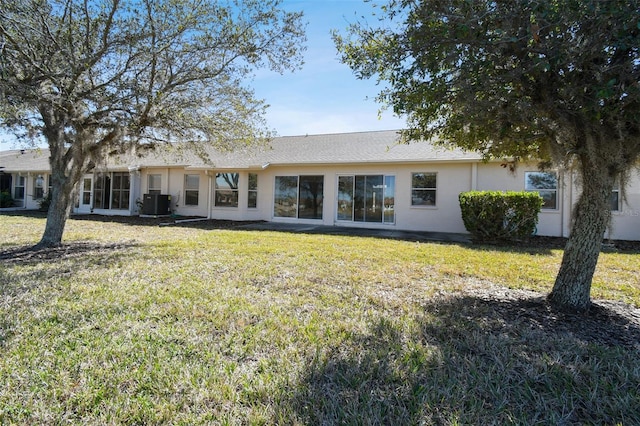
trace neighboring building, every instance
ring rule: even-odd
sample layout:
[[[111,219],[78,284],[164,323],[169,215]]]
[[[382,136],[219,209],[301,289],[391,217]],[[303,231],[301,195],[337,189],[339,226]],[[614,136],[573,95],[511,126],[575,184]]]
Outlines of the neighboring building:
[[[572,209],[580,187],[568,172],[540,172],[535,164],[520,164],[513,172],[501,162],[483,162],[479,154],[438,147],[426,142],[399,145],[397,131],[372,132],[284,137],[275,138],[265,147],[243,148],[233,152],[209,152],[210,164],[191,154],[179,155],[177,151],[165,149],[141,158],[115,157],[83,178],[79,186],[75,213],[95,213],[109,215],[140,215],[145,194],[169,195],[171,212],[181,215],[233,220],[257,220],[420,231],[465,232],[458,201],[458,193],[471,190],[529,190],[539,192],[546,201],[539,218],[538,235],[568,236]],[[0,151],[0,190],[9,190],[20,208],[35,209],[51,187],[47,150]],[[608,236],[613,239],[640,240],[640,175],[636,172],[631,178],[624,203],[618,189],[612,193],[612,226]]]

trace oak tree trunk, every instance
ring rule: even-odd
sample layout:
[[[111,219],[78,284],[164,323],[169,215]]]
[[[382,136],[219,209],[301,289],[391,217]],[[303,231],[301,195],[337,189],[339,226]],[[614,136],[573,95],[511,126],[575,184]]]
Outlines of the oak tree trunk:
[[[39,247],[54,247],[60,245],[67,220],[69,217],[71,210],[73,198],[72,193],[74,187],[67,182],[61,182],[56,186],[55,178],[52,187],[52,195],[47,217],[44,233],[40,241],[37,245]]]
[[[47,215],[47,219],[43,235],[36,247],[53,247],[61,244],[64,230],[72,208],[74,190],[79,182],[84,171],[88,153],[83,147],[85,140],[77,134],[75,143],[69,146],[65,145],[65,126],[68,120],[63,112],[56,112],[48,108],[43,107],[41,111],[45,125],[43,133],[48,143],[50,150],[49,162],[51,167],[52,193],[51,201]]]
[[[589,309],[591,303],[590,292],[593,275],[595,271],[605,232],[609,224],[610,218],[610,199],[614,184],[615,176],[611,176],[607,166],[582,157],[580,167],[582,186],[582,191],[574,211],[570,235],[566,244],[562,261],[553,289],[548,298],[552,305],[564,311],[577,312],[584,312]]]

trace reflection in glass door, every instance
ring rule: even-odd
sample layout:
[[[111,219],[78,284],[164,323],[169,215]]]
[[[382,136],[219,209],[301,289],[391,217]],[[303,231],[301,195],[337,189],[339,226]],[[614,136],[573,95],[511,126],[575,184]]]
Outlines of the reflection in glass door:
[[[361,175],[357,176],[338,176],[338,197],[336,219],[342,221],[368,222],[375,223],[395,223],[394,205],[395,193],[395,177],[380,175]]]

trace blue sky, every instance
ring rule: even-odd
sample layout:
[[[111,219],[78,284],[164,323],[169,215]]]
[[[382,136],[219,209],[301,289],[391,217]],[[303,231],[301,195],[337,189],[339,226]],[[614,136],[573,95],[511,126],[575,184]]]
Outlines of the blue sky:
[[[279,74],[262,72],[258,74],[253,84],[257,96],[264,99],[271,106],[267,113],[268,124],[281,136],[397,129],[404,127],[404,121],[397,117],[389,110],[384,111],[379,119],[380,106],[374,99],[381,89],[374,80],[358,80],[347,65],[340,63],[330,32],[333,28],[345,33],[348,23],[354,23],[362,17],[373,23],[372,6],[362,0],[283,0],[283,6],[288,10],[303,10],[307,23],[307,50],[305,54],[305,64],[301,70],[294,73]]]

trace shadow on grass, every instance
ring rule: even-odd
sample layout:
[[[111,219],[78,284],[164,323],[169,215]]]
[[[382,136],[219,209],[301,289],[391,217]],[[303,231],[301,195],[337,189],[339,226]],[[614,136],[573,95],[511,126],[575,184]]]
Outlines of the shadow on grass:
[[[637,405],[640,400],[640,372],[637,365],[640,354],[640,318],[634,317],[638,312],[619,312],[623,307],[596,305],[588,316],[558,314],[552,311],[542,298],[499,300],[483,297],[465,296],[436,301],[425,306],[424,315],[408,323],[392,318],[380,318],[364,333],[356,335],[310,362],[294,397],[285,406],[295,409],[295,417],[309,424],[577,424],[593,424],[640,423]]]
[[[0,262],[7,264],[29,264],[58,262],[64,260],[82,259],[88,254],[101,257],[98,259],[93,259],[97,262],[101,262],[112,256],[115,251],[128,249],[136,244],[124,243],[103,244],[90,242],[71,242],[61,244],[60,246],[43,248],[36,246],[21,246],[0,250]]]
[[[130,243],[104,244],[89,242],[74,242],[51,248],[37,248],[33,246],[12,247],[0,250],[0,312],[4,312],[3,305],[11,310],[16,303],[29,304],[39,303],[39,297],[47,297],[48,291],[54,285],[58,285],[59,279],[68,276],[72,276],[79,271],[97,264],[101,268],[108,268],[116,262],[121,262],[135,245]],[[7,314],[0,318],[0,345],[10,337],[13,328],[8,319]],[[43,290],[44,296],[30,296],[29,293],[38,293],[33,290]],[[59,291],[53,288],[53,292]]]

